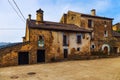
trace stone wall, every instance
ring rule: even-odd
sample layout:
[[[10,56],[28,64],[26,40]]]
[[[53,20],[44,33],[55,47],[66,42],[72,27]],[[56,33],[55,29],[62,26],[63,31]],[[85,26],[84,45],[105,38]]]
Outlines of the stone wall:
[[[100,49],[101,47],[99,46],[101,46],[105,43],[99,43],[100,40],[105,40],[106,38],[110,39],[108,38],[112,38],[112,20],[103,18],[97,18],[93,16],[94,17],[88,17],[91,15],[89,14],[88,13],[89,16],[82,16],[82,14],[80,13],[69,11],[68,12],[66,15],[68,16],[66,17],[67,21],[66,24],[74,24],[78,26],[79,27],[84,27],[86,29],[94,31],[91,33],[91,37],[92,37],[91,43],[94,43],[95,45],[95,51],[101,50]],[[92,20],[92,26],[90,29],[88,26],[88,21],[89,19]],[[108,37],[106,37],[104,36],[105,32],[106,30],[108,34]],[[65,19],[63,17],[65,16],[62,17],[60,22],[64,22]]]
[[[63,60],[64,58],[64,50],[65,46],[63,46],[63,34],[67,34],[68,36],[68,43],[69,45],[67,46],[68,52],[68,58],[74,55],[87,55],[85,54],[89,55],[90,53],[90,34],[88,33],[82,33],[70,32],[54,31],[46,30],[34,29],[30,29],[30,34],[29,32],[30,40],[29,42],[25,42],[18,44],[15,45],[10,47],[4,48],[0,50],[0,67],[5,66],[11,66],[18,65],[18,53],[21,52],[28,52],[29,54],[29,64],[33,64],[37,63],[37,50],[41,49],[42,48],[38,47],[38,42],[39,36],[43,36],[44,38],[44,42],[45,48],[44,46],[45,52],[45,62],[51,62],[51,61],[53,58],[57,60]],[[77,44],[77,36],[75,35],[80,34],[82,35],[82,42],[81,44]],[[80,51],[77,51],[77,48],[80,48]],[[74,52],[71,50],[75,49]],[[83,35],[85,36],[83,39]]]
[[[33,46],[35,44],[37,44],[38,38],[40,36],[44,36],[45,46],[45,48],[46,52],[45,50],[46,56],[46,62],[49,62],[52,57],[53,59],[53,57],[57,59],[63,59],[64,55],[63,57],[64,53],[63,55],[63,49],[65,48],[63,45],[63,34],[67,34],[69,39],[68,41],[69,46],[66,47],[68,50],[68,54],[70,55],[71,53],[71,51],[74,47],[76,50],[76,52],[78,52],[77,49],[78,48],[80,47],[80,52],[82,53],[86,53],[86,54],[90,53],[90,34],[88,33],[81,33],[69,32],[53,31],[44,30],[36,29],[31,29],[30,32],[30,41],[33,42]],[[76,41],[76,35],[78,34],[82,34],[80,35],[84,34],[86,36],[83,40],[82,38],[82,44],[77,44]],[[36,47],[37,49],[37,46]]]
[[[0,67],[5,66],[11,66],[18,65],[18,53],[22,51],[26,51],[29,52],[31,48],[29,44],[27,43],[21,43],[19,44],[18,44],[14,46],[9,47],[1,49],[0,50]]]

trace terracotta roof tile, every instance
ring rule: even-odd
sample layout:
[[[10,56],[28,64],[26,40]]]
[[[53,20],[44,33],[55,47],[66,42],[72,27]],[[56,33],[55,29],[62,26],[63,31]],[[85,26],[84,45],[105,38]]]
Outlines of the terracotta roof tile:
[[[106,17],[98,16],[95,15],[95,16],[88,14],[81,13],[73,11],[67,11],[70,12],[79,14],[83,17],[88,17],[95,18],[104,19],[113,20],[115,18],[110,18]]]
[[[81,28],[73,24],[65,24],[54,22],[45,21],[39,24],[36,24],[36,20],[31,20],[29,21],[28,19],[27,23],[30,28],[34,28],[37,29],[35,28],[40,29],[53,30],[63,31],[67,31],[80,32],[90,32],[92,31],[82,28]]]

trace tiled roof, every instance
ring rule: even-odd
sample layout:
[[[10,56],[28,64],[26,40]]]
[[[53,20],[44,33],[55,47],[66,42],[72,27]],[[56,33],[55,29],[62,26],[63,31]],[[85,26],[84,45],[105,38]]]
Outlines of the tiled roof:
[[[36,20],[31,20],[29,21],[28,19],[27,23],[30,28],[37,29],[42,29],[51,30],[64,31],[78,32],[90,32],[92,31],[82,28],[81,28],[73,24],[64,24],[56,22],[43,21],[42,23],[38,24],[36,24]]]
[[[113,36],[116,37],[120,37],[120,33],[119,33],[115,31],[113,31]]]
[[[81,13],[72,11],[68,11],[70,12],[77,13],[77,14],[81,14],[82,17],[88,17],[95,18],[104,19],[113,20],[115,18],[110,18],[106,17],[98,16],[95,15],[95,16],[88,14]]]

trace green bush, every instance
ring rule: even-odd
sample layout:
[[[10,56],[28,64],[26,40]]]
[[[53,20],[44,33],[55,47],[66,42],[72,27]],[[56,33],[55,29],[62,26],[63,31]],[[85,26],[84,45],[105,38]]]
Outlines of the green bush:
[[[119,33],[120,33],[120,29],[116,31],[118,32]]]

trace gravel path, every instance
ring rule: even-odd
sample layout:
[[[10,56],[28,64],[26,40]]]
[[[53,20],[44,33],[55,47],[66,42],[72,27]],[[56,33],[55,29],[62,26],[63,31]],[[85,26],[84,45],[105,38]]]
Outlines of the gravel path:
[[[0,80],[120,80],[120,57],[116,58],[102,59],[94,60],[74,61],[61,62],[55,63],[42,64],[28,65],[22,66],[10,67],[0,68]]]

